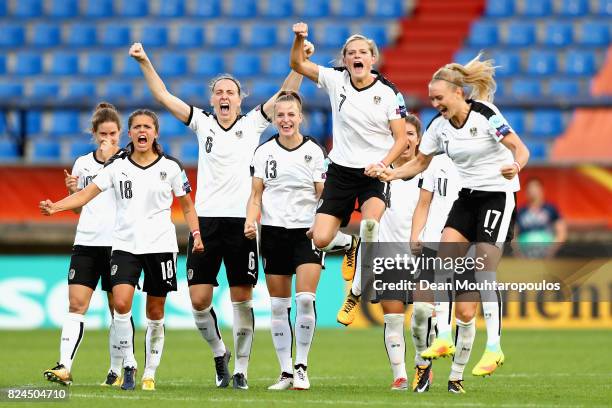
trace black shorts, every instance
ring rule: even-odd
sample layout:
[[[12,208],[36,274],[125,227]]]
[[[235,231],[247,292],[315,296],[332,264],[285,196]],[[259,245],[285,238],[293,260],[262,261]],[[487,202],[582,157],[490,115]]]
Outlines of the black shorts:
[[[210,284],[214,286],[218,286],[217,278],[222,262],[224,263],[229,286],[255,285],[258,277],[258,267],[257,244],[255,239],[251,240],[245,237],[244,232],[245,218],[221,217],[199,217],[199,223],[204,249],[204,253],[192,253],[193,243],[193,237],[189,239],[187,258],[187,277],[189,286],[197,284]]]
[[[143,291],[152,296],[165,297],[169,291],[177,291],[176,266],[176,253],[166,253],[134,254],[119,250],[113,250],[111,258],[111,282],[113,286],[120,284],[130,284],[133,286],[137,286],[142,271],[144,270],[144,278]]]
[[[266,274],[277,275],[291,275],[295,274],[297,267],[304,264],[314,264],[323,265],[324,257],[324,253],[316,248],[313,243],[306,235],[307,228],[287,229],[282,227],[268,226],[262,226],[261,231],[261,251],[263,267]]]
[[[318,203],[317,212],[334,216],[342,220],[341,227],[348,225],[352,213],[355,209],[355,202],[357,199],[358,205],[357,209],[360,209],[364,202],[373,197],[379,198],[388,205],[388,183],[382,182],[375,178],[369,177],[364,174],[364,168],[351,168],[338,165],[334,163],[330,163],[326,174],[326,178],[321,198]]]
[[[445,226],[453,228],[459,232],[470,242],[483,242],[501,245],[512,240],[516,213],[515,194],[511,192],[496,192],[482,191],[462,188],[449,213]]]
[[[100,279],[102,290],[109,292],[112,290],[110,279],[110,264],[112,247],[108,246],[91,246],[73,245],[68,277],[68,284],[76,284],[83,285],[95,290]]]

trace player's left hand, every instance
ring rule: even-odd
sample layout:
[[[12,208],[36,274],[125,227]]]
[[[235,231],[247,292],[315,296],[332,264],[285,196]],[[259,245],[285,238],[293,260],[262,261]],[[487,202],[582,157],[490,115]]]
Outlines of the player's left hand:
[[[113,156],[119,149],[120,148],[116,145],[111,144],[107,139],[102,139],[99,147],[102,156],[102,160],[105,162]]]
[[[310,58],[314,53],[315,51],[315,47],[313,43],[307,40],[305,40],[304,43],[304,53],[306,57],[306,58]]]
[[[47,199],[48,200],[40,201],[39,206],[39,208],[42,214],[48,216],[52,215],[56,212],[54,208],[53,203],[51,200]]]
[[[511,165],[505,165],[501,167],[500,171],[503,177],[509,180],[513,179],[518,173],[518,169],[517,165],[513,164],[509,164]]]
[[[257,228],[256,224],[253,222],[245,222],[244,229],[244,235],[249,239],[254,239],[256,238]]]
[[[200,253],[204,251],[204,247],[200,234],[199,234],[194,238],[194,242],[192,252],[195,253]]]

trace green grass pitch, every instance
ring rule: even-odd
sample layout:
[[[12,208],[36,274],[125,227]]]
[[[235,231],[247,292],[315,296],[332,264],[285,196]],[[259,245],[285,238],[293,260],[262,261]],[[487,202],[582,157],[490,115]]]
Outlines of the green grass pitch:
[[[470,371],[483,352],[485,332],[479,331],[464,382],[467,391],[466,395],[452,395],[445,391],[450,364],[448,359],[434,362],[434,384],[428,393],[394,392],[388,390],[392,379],[383,342],[382,327],[362,330],[317,329],[309,360],[309,374],[312,389],[308,391],[268,391],[266,387],[274,382],[279,370],[269,332],[262,330],[256,332],[249,372],[249,390],[216,389],[214,385],[214,368],[210,350],[195,330],[167,330],[164,354],[157,375],[157,390],[153,392],[136,391],[130,392],[98,386],[105,376],[108,365],[107,333],[103,331],[86,332],[73,368],[74,385],[70,387],[71,397],[67,404],[90,408],[114,405],[121,408],[130,406],[165,407],[223,407],[246,406],[250,407],[324,406],[385,407],[389,406],[472,407],[504,406],[510,407],[607,406],[612,405],[612,330],[506,330],[501,337],[507,363],[491,377],[483,378],[472,377]],[[53,366],[58,357],[59,330],[38,330],[34,331],[0,331],[0,347],[3,362],[0,388],[23,386],[62,387],[43,380],[42,371]],[[137,359],[142,369],[143,359],[143,331],[136,334]],[[406,332],[408,369],[411,379],[413,350],[409,332]],[[231,347],[231,332],[224,331],[224,340]]]

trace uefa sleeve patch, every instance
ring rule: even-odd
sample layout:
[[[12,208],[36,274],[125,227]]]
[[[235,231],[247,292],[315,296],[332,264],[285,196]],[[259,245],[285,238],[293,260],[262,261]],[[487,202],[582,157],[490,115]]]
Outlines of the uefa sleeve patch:
[[[183,189],[186,193],[192,192],[191,191],[191,187],[185,171],[186,170],[182,170],[181,173],[181,178]]]

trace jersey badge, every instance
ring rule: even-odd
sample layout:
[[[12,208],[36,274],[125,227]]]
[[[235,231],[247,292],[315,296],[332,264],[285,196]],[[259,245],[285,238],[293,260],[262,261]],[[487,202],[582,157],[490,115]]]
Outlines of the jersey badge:
[[[472,127],[471,129],[470,127],[470,135],[473,137],[477,136],[477,129],[476,127]]]
[[[162,181],[166,180],[167,177],[167,173],[165,171],[161,171],[160,174],[160,180]]]
[[[304,158],[305,162],[308,163],[312,160],[312,156],[310,155],[305,155]]]
[[[381,97],[379,96],[374,96],[373,99],[374,104],[379,105],[381,101]]]
[[[243,134],[242,130],[239,130],[235,132],[235,136],[239,138],[240,138],[244,135]]]

